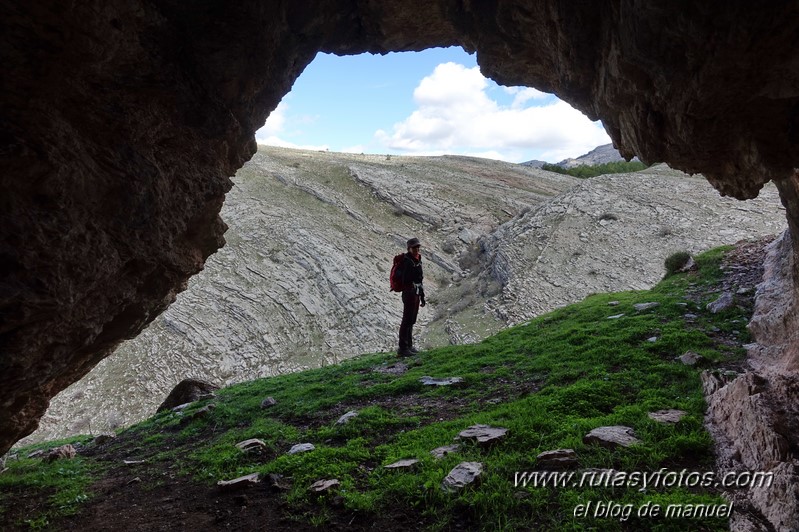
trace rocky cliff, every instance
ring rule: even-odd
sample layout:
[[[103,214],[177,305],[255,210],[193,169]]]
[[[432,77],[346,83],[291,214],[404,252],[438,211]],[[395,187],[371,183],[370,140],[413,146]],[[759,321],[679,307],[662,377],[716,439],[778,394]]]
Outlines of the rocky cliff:
[[[530,86],[556,94],[603,124],[623,156],[666,162],[686,172],[703,173],[718,191],[741,199],[753,197],[772,179],[786,208],[793,256],[799,249],[799,116],[798,69],[794,51],[799,22],[793,3],[772,3],[764,7],[743,1],[671,3],[545,1],[462,2],[453,0],[389,2],[340,0],[259,2],[181,1],[23,2],[8,0],[0,5],[0,56],[5,74],[0,78],[2,165],[0,193],[0,452],[35,428],[51,397],[86,373],[125,339],[133,337],[165,310],[209,256],[223,244],[224,224],[218,215],[234,174],[256,151],[253,134],[319,50],[341,54],[416,50],[457,44],[476,53],[483,72],[501,84]]]
[[[208,260],[204,271],[192,279],[187,290],[137,338],[124,343],[89,374],[56,397],[32,440],[89,432],[100,433],[150,416],[173,386],[187,376],[225,384],[341,360],[360,353],[395,349],[401,309],[397,295],[388,292],[387,277],[391,260],[412,234],[423,240],[430,305],[421,311],[418,335],[424,347],[475,341],[501,328],[586,297],[589,293],[650,287],[663,277],[665,256],[677,250],[699,251],[754,234],[775,234],[785,228],[784,213],[777,207],[776,190],[769,185],[758,199],[742,202],[719,197],[710,187],[696,187],[698,179],[660,166],[635,174],[608,175],[586,181],[499,161],[458,157],[406,157],[338,154],[263,147],[237,174],[221,214],[228,223],[227,245]],[[649,185],[644,188],[633,186],[643,180]]]

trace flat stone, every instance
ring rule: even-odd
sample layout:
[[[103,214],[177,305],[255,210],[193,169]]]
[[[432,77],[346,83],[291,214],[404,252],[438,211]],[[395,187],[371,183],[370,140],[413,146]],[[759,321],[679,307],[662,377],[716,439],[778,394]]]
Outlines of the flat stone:
[[[633,306],[636,311],[640,312],[654,308],[659,307],[661,303],[657,302],[649,302],[645,303],[641,303],[635,304]]]
[[[621,314],[613,315],[607,317],[607,319],[618,319],[624,316],[626,314],[622,313]]]
[[[624,426],[607,426],[595,428],[591,431],[583,438],[583,442],[587,444],[597,444],[607,448],[613,449],[619,446],[628,447],[642,442],[636,436],[632,428]]]
[[[288,452],[288,454],[295,454],[315,450],[315,446],[311,443],[302,443],[292,446]]]
[[[32,452],[27,455],[28,460],[29,459],[41,457],[45,455],[46,451],[42,449],[40,449]]]
[[[450,445],[439,447],[430,451],[430,453],[434,458],[439,459],[443,459],[447,454],[458,452],[461,448],[461,444],[453,444]]]
[[[385,374],[397,375],[401,375],[407,372],[408,368],[407,364],[399,362],[387,365],[382,365],[375,368],[374,367],[374,371]]]
[[[286,491],[290,490],[292,487],[292,483],[287,479],[283,475],[275,473],[271,473],[267,475],[265,480],[269,487],[275,489],[275,490]]]
[[[419,463],[419,459],[404,459],[385,466],[386,469],[409,469],[415,467]]]
[[[269,408],[276,405],[278,403],[277,402],[274,398],[270,396],[271,397],[267,397],[261,402],[260,407],[264,409]]]
[[[648,417],[653,420],[663,423],[677,424],[686,414],[685,411],[674,409],[666,409],[648,413]]]
[[[618,301],[611,301],[607,303],[609,304],[607,305],[612,306],[617,306],[621,303]]]
[[[708,304],[706,308],[712,313],[715,314],[721,312],[730,308],[734,305],[734,295],[730,292],[725,292],[714,301]]]
[[[422,384],[430,386],[447,386],[457,384],[462,382],[463,378],[459,377],[437,378],[432,377],[428,376],[424,376],[419,379]]]
[[[336,422],[337,425],[341,425],[346,424],[352,419],[358,416],[358,412],[356,411],[348,411],[348,412],[341,416]]]
[[[224,491],[233,491],[250,487],[260,483],[260,473],[253,473],[230,480],[221,480],[217,482],[217,486]]]
[[[123,464],[126,465],[137,465],[146,463],[146,460],[123,460]]]
[[[691,366],[695,366],[705,360],[704,357],[694,352],[689,351],[676,358],[684,365]]]
[[[309,487],[309,491],[316,493],[321,493],[332,489],[340,485],[340,481],[337,479],[324,479],[316,482]]]
[[[536,466],[542,469],[568,469],[577,465],[578,461],[576,452],[572,449],[558,449],[556,450],[546,451],[539,454],[536,459]]]
[[[509,429],[504,428],[492,427],[488,425],[476,424],[460,432],[458,437],[464,439],[473,439],[482,444],[485,443],[492,443],[504,437]]]
[[[450,471],[450,472],[444,479],[441,486],[443,490],[450,493],[459,491],[467,486],[472,484],[479,479],[483,471],[483,464],[478,462],[462,462]]]
[[[245,440],[235,444],[239,449],[246,453],[251,452],[256,452],[267,448],[266,444],[262,440],[255,438],[251,439]]]
[[[75,457],[77,453],[75,448],[72,444],[67,444],[55,448],[50,450],[47,454],[45,458],[46,461],[50,462],[61,459],[71,459]]]

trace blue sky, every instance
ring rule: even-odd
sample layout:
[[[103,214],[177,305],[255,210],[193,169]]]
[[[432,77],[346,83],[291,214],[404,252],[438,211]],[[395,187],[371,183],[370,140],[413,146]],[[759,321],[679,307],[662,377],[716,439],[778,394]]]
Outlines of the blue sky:
[[[568,157],[577,157],[610,140],[603,128],[555,97],[530,88],[500,86],[480,74],[475,59],[460,48],[438,48],[420,52],[392,53],[384,56],[367,54],[341,57],[320,53],[298,78],[292,88],[255,136],[260,144],[342,152],[413,155],[461,154],[517,162],[535,159],[556,162]]]

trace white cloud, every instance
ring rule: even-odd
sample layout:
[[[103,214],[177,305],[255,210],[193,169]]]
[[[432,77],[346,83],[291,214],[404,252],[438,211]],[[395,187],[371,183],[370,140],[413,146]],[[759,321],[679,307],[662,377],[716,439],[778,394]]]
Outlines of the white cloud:
[[[550,98],[551,95],[534,88],[520,87],[503,87],[504,91],[509,94],[514,95],[514,99],[511,105],[512,108],[521,108],[528,100],[544,100]]]
[[[281,136],[286,133],[285,128],[286,128],[289,105],[285,101],[281,101],[273,112],[270,114],[265,123],[260,129],[256,131],[256,143],[264,145],[311,150],[326,150],[330,149],[329,144],[320,145],[298,144],[286,140]],[[298,121],[306,123],[312,122],[312,118],[304,117]]]
[[[505,91],[513,96],[513,104],[503,106],[488,96],[489,81],[480,74],[478,67],[470,68],[454,63],[446,63],[437,66],[432,74],[421,81],[413,93],[417,108],[404,120],[394,125],[391,133],[379,129],[375,134],[376,139],[388,149],[416,155],[440,152],[453,153],[497,153],[501,159],[520,162],[532,152],[541,153],[540,158],[555,162],[567,157],[577,157],[599,145],[609,143],[610,139],[600,124],[596,124],[563,101],[545,102],[550,96],[531,88],[509,88]],[[524,106],[529,101],[537,102],[540,106]]]
[[[286,121],[286,115],[288,110],[288,106],[285,101],[281,101],[276,108],[268,117],[264,125],[256,133],[256,139],[260,141],[261,138],[267,138],[275,136],[282,132],[285,127]]]

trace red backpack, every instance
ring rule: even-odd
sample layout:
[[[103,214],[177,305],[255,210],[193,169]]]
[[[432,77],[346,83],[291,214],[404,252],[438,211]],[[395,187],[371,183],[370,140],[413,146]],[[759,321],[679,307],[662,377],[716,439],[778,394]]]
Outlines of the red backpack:
[[[394,257],[392,267],[390,273],[390,291],[397,292],[402,292],[403,288],[402,283],[402,264],[405,254],[399,254]]]

